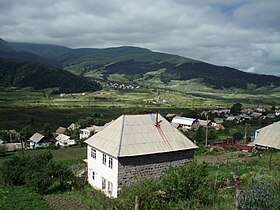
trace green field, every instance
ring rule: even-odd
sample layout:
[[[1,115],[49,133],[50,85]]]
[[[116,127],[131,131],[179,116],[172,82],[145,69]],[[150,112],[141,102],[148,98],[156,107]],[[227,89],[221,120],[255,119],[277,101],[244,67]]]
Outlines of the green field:
[[[59,126],[67,126],[71,123],[88,116],[92,116],[99,113],[102,122],[104,123],[113,119],[124,113],[134,113],[146,111],[154,111],[159,110],[162,114],[171,113],[178,113],[187,108],[196,108],[205,109],[221,107],[229,108],[233,104],[238,102],[243,104],[243,107],[264,107],[269,108],[273,105],[280,105],[280,92],[276,91],[267,93],[262,90],[258,90],[251,92],[233,89],[234,90],[216,90],[199,83],[200,82],[189,80],[191,81],[172,81],[169,86],[157,83],[153,88],[152,81],[148,82],[146,81],[140,89],[134,90],[119,90],[106,87],[101,91],[91,93],[87,93],[83,96],[69,96],[51,95],[49,90],[35,91],[30,88],[19,89],[15,88],[0,88],[0,129],[20,129],[30,123],[35,130],[42,129],[43,123],[49,123],[54,130]]]

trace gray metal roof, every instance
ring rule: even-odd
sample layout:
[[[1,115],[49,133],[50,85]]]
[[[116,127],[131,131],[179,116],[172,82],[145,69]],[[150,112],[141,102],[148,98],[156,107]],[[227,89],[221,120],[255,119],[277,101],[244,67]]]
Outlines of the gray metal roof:
[[[258,130],[259,132],[259,133],[254,142],[255,145],[257,145],[274,148],[279,149],[280,149],[280,121],[277,122],[262,128]]]
[[[195,144],[174,127],[164,118],[160,114],[158,117],[160,122],[160,126],[155,126],[156,114],[146,114],[144,115],[122,115],[104,129],[91,137],[85,141],[89,145],[106,153],[115,157],[121,157],[142,155],[159,153],[199,148]]]
[[[69,140],[67,139],[71,139],[69,138],[71,137],[64,134],[59,134],[55,139],[59,141],[63,141],[62,142]]]
[[[184,125],[191,126],[194,122],[195,121],[197,120],[193,118],[189,118],[176,116],[176,118],[175,116],[172,120],[172,123]]]
[[[33,142],[37,143],[45,137],[43,135],[39,133],[35,133],[34,135],[30,137],[30,140]]]

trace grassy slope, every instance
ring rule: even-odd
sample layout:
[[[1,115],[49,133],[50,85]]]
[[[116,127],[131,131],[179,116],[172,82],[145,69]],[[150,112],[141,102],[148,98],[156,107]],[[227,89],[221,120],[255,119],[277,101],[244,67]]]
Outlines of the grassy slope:
[[[45,44],[41,44],[23,43],[8,43],[12,46],[18,49],[20,49],[46,58],[51,59],[55,59],[61,56],[66,53],[70,52],[71,50],[72,49],[63,46],[51,45]]]

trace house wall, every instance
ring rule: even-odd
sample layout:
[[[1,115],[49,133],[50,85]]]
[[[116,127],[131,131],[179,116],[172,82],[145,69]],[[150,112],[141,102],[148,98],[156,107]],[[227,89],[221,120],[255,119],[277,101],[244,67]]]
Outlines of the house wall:
[[[88,138],[90,135],[90,131],[85,129],[80,129],[80,131],[79,138],[82,139]]]
[[[118,182],[119,190],[126,186],[130,184],[138,177],[143,177],[147,176],[158,177],[161,175],[162,171],[171,166],[186,165],[194,156],[194,149],[189,150],[175,151],[174,152],[145,155],[129,157],[119,157],[118,176]]]
[[[118,173],[118,160],[115,158],[106,154],[106,165],[102,164],[103,158],[103,152],[95,148],[96,152],[96,159],[92,158],[91,155],[91,149],[92,147],[88,145],[87,148],[88,171],[88,182],[94,187],[98,189],[102,190],[102,176],[106,181],[106,190],[103,190],[106,194],[113,197],[117,197],[118,181],[117,183]],[[108,183],[111,182],[112,184],[112,194],[108,193]],[[112,157],[113,161],[113,167],[109,169],[109,157]],[[94,170],[95,174],[95,179],[93,180],[92,174]]]

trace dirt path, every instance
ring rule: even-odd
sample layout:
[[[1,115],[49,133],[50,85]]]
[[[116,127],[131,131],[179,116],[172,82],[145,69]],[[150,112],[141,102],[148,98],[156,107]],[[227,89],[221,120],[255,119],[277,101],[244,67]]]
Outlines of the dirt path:
[[[79,201],[75,199],[67,198],[65,196],[58,194],[51,194],[53,195],[48,195],[44,196],[44,200],[47,202],[50,207],[55,209],[58,210],[87,210]]]
[[[204,162],[212,164],[217,164],[223,162],[227,160],[233,159],[241,157],[247,156],[251,153],[241,151],[237,151],[235,152],[230,152],[218,155],[206,155],[197,157],[196,160],[201,163]]]

